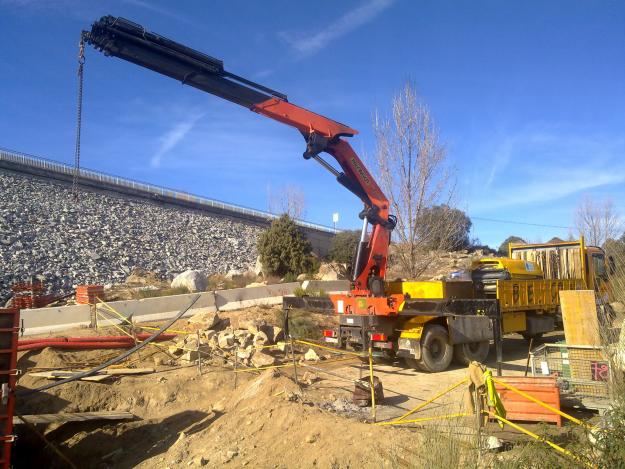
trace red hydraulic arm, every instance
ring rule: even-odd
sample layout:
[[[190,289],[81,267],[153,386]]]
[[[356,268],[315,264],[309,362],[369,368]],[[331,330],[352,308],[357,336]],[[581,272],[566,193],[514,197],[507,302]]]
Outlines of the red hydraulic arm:
[[[351,137],[359,132],[343,124],[290,103],[285,95],[224,70],[222,61],[148,31],[141,26],[122,18],[107,16],[95,22],[90,31],[83,31],[82,39],[107,55],[118,57],[178,80],[186,84],[246,107],[252,111],[296,128],[306,140],[305,159],[314,159],[335,176],[339,182],[362,200],[365,207],[359,216],[363,219],[363,230],[353,270],[354,295],[382,297],[384,293],[384,283],[390,234],[396,223],[395,217],[389,214],[389,203],[386,197],[361,160],[343,137]],[[335,168],[320,156],[323,151],[336,160],[341,170]],[[368,225],[373,226],[368,237]]]

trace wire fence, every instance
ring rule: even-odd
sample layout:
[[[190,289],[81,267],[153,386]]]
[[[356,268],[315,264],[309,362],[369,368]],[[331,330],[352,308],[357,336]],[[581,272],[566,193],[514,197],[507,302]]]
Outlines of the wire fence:
[[[188,202],[209,208],[232,212],[237,214],[259,218],[270,221],[279,217],[279,215],[191,194],[187,192],[170,189],[165,187],[137,181],[80,167],[78,175],[80,179],[141,192],[151,196],[165,197],[179,201]],[[5,161],[18,165],[73,177],[76,170],[73,166],[48,159],[6,149],[0,148],[0,162]],[[334,234],[337,230],[327,226],[312,223],[297,219],[296,222],[299,226],[310,229]]]
[[[596,397],[609,398],[609,387],[613,374],[608,356],[603,348],[598,346],[570,345],[564,344],[543,344],[530,353],[531,371],[533,376],[555,376],[562,393],[583,397]]]

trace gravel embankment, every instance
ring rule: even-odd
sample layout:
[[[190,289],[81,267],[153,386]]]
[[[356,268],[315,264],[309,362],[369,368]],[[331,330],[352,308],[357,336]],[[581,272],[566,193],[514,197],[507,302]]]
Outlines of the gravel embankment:
[[[77,202],[73,200],[69,186],[6,171],[0,169],[0,302],[4,303],[10,294],[9,286],[15,279],[26,279],[31,275],[41,275],[48,286],[67,290],[71,285],[89,283],[105,284],[123,281],[133,267],[138,266],[157,273],[161,278],[169,278],[186,269],[200,269],[208,274],[225,273],[231,270],[245,270],[254,265],[256,257],[256,240],[261,231],[261,227],[180,208],[165,207],[143,201],[118,197],[108,193],[81,191]]]

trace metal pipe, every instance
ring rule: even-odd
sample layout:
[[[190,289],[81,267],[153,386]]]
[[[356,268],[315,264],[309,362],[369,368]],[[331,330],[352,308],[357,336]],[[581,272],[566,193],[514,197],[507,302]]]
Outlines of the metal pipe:
[[[360,273],[361,267],[361,263],[362,255],[364,248],[368,223],[366,216],[363,219],[363,223],[360,240],[358,246],[353,268],[353,274],[352,281],[355,282],[358,277]]]
[[[35,343],[18,346],[17,351],[38,350],[50,347],[59,349],[78,350],[101,349],[127,348],[133,346],[133,341],[117,341],[115,342],[57,342]]]
[[[313,156],[313,158],[327,170],[335,176],[335,177],[339,177],[341,173],[321,157],[318,155]]]
[[[90,336],[85,337],[69,337],[47,338],[30,339],[18,340],[18,346],[28,345],[38,343],[49,343],[72,342],[112,342],[129,341],[134,343],[134,340],[128,336]],[[177,334],[162,334],[158,340],[170,340],[176,338]],[[151,336],[149,333],[137,333],[137,339],[144,340]]]

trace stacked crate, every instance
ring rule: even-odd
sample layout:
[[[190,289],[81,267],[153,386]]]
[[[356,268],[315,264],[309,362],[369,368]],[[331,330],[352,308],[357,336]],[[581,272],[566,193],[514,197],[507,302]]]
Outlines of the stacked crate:
[[[13,292],[11,307],[18,309],[26,309],[43,307],[54,301],[55,297],[54,295],[43,295],[44,286],[42,282],[38,280],[34,280],[30,282],[16,282],[11,285],[11,289]]]
[[[104,293],[104,287],[101,285],[78,285],[76,288],[76,303],[81,304],[95,304],[98,297],[103,297]]]

